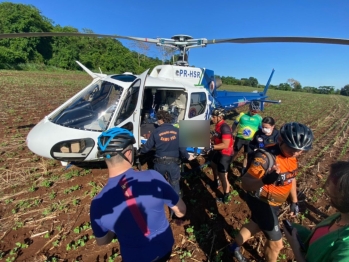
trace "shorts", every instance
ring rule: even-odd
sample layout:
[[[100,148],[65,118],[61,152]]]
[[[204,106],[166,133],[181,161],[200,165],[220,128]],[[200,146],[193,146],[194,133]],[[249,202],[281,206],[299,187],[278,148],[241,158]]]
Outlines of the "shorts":
[[[213,156],[212,161],[217,167],[217,171],[220,173],[227,173],[229,170],[230,165],[232,161],[232,156],[224,155],[223,155],[219,152],[215,152],[215,153]]]
[[[237,153],[239,152],[242,147],[243,145],[244,147],[244,153],[246,154],[252,152],[252,150],[249,146],[249,145],[251,141],[236,137],[235,139],[234,146],[234,152]]]
[[[251,218],[253,222],[257,224],[264,234],[268,240],[273,241],[277,241],[282,238],[282,234],[280,230],[278,218],[279,206],[272,206],[262,201],[257,198],[247,194],[246,198],[246,202],[251,212]]]

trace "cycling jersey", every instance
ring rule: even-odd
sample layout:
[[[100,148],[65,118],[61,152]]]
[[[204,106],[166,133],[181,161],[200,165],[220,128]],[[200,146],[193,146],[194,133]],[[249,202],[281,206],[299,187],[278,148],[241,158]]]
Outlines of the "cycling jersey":
[[[239,113],[241,114],[236,118],[235,123],[239,123],[239,124],[236,137],[241,138],[247,140],[252,140],[255,134],[261,125],[262,121],[262,117],[260,115],[256,114],[252,116],[248,113],[247,114],[243,113]]]
[[[273,151],[277,154],[274,154],[276,158],[275,163],[279,165],[280,171],[280,178],[282,178],[282,183],[277,182],[273,184],[269,185],[265,185],[257,192],[255,194],[256,197],[272,206],[278,206],[285,202],[289,194],[292,187],[292,181],[296,176],[296,172],[298,165],[296,157],[283,157],[278,146],[274,146]],[[254,158],[247,172],[254,177],[261,179],[264,175],[268,167],[268,160],[266,155],[261,152],[257,151],[254,156]]]
[[[223,142],[223,139],[228,139],[230,140],[229,145],[229,147],[220,151],[222,155],[232,156],[234,152],[233,151],[233,144],[232,131],[229,125],[223,120],[222,120],[218,123],[217,123],[215,127],[214,144],[219,144]]]

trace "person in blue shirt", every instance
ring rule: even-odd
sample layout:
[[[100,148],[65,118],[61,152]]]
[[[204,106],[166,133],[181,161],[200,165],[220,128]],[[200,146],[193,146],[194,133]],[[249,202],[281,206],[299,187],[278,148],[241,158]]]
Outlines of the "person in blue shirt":
[[[154,169],[163,175],[163,176],[168,177],[169,182],[178,194],[180,194],[180,164],[182,159],[187,161],[192,159],[189,155],[185,147],[179,147],[179,129],[171,124],[171,115],[167,111],[159,110],[156,114],[158,127],[151,133],[149,138],[140,151],[140,154],[145,154],[155,148]]]
[[[177,217],[183,217],[186,212],[186,206],[162,175],[154,170],[136,171],[132,169],[134,158],[134,149],[133,145],[136,141],[131,132],[125,129],[114,127],[102,133],[98,138],[98,154],[104,158],[108,168],[109,178],[107,183],[98,195],[92,200],[90,210],[90,217],[92,229],[98,245],[105,245],[111,242],[116,235],[120,245],[120,250],[122,258],[124,262],[163,262],[167,261],[170,257],[174,241],[173,234],[165,213],[164,204],[170,207]]]

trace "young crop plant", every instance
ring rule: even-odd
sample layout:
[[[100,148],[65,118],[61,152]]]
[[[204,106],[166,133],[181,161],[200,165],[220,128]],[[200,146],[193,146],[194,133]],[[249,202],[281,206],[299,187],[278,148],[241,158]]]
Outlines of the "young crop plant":
[[[90,197],[93,198],[95,196],[101,191],[102,187],[98,185],[93,181],[91,181],[88,183],[91,187],[92,185],[92,189],[90,193]]]
[[[68,194],[77,190],[81,189],[81,186],[80,185],[76,185],[74,186],[73,186],[69,188],[64,190],[64,193],[67,194]]]
[[[49,199],[52,200],[56,197],[57,193],[53,191],[51,191],[51,193],[49,195]]]
[[[114,262],[116,258],[117,259],[119,255],[120,254],[115,253],[113,254],[112,255],[108,257],[108,262]]]
[[[48,188],[52,186],[53,182],[52,182],[48,180],[44,180],[41,184],[41,186],[47,187]]]
[[[73,199],[72,202],[74,206],[76,206],[80,204],[81,202],[81,200],[79,199]]]

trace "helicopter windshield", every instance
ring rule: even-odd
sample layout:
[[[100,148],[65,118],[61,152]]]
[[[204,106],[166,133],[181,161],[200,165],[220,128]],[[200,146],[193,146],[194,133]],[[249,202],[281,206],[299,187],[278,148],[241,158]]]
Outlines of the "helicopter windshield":
[[[123,88],[111,82],[99,80],[87,88],[80,96],[76,97],[73,101],[63,108],[56,114],[49,119],[54,123],[73,128],[95,131],[102,131],[106,130],[118,104],[123,90]]]

